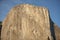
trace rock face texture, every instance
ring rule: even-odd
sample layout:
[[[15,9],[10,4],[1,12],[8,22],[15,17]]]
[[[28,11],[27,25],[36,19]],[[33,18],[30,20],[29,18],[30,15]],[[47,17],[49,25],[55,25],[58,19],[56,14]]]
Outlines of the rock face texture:
[[[1,40],[1,32],[2,26],[2,22],[0,20],[0,40]]]
[[[27,4],[21,4],[23,5],[18,5],[11,9],[11,10],[8,14],[4,21],[3,21],[1,35],[1,40],[53,40],[53,37],[51,37],[50,22],[49,16],[48,9],[43,7],[39,7]]]
[[[60,40],[60,28],[57,28],[59,27],[55,24],[54,26],[56,38],[56,40]]]
[[[60,29],[50,18],[50,29],[51,35],[53,38],[53,40],[60,40]]]

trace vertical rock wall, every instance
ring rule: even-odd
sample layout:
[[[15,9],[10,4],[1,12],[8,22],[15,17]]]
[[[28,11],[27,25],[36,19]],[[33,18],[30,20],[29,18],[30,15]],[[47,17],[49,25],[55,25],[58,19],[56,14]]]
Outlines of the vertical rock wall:
[[[18,5],[11,9],[11,10],[6,17],[3,22],[2,26],[1,39],[2,40],[53,40],[51,39],[50,26],[49,17],[48,10],[47,9],[43,7],[39,7],[27,4],[20,4],[22,5]]]

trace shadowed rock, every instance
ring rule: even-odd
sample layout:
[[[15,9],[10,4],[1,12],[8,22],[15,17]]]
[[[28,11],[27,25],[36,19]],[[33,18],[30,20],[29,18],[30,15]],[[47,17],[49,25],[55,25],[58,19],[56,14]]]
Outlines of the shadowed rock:
[[[56,40],[60,40],[60,29],[55,23],[54,26],[56,38]]]

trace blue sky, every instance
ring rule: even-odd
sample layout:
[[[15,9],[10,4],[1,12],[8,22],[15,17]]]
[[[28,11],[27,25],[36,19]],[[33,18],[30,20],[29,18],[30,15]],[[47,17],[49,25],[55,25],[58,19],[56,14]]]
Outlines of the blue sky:
[[[0,21],[3,21],[7,14],[10,10],[11,8],[18,4],[26,3],[27,5],[27,3],[30,4],[38,6],[42,6],[48,8],[50,13],[50,16],[53,22],[56,23],[60,28],[60,0],[0,0]]]

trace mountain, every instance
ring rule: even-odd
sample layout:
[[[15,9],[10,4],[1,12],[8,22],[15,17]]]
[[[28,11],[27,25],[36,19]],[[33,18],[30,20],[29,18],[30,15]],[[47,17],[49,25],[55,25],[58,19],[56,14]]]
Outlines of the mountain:
[[[44,7],[40,7],[28,4],[20,4],[22,5],[18,5],[16,6],[11,9],[2,23],[1,37],[1,40],[58,40],[60,38],[59,34],[60,35],[58,31],[55,31],[59,28],[57,27],[55,26],[51,19],[49,15],[49,13],[48,9]],[[55,34],[55,32],[56,32],[56,33]],[[60,29],[59,29],[59,30],[60,30]]]
[[[0,20],[0,40],[1,40],[1,32],[2,26],[2,22]]]
[[[55,24],[54,23],[54,27],[56,38],[56,40],[60,40],[60,28]]]

